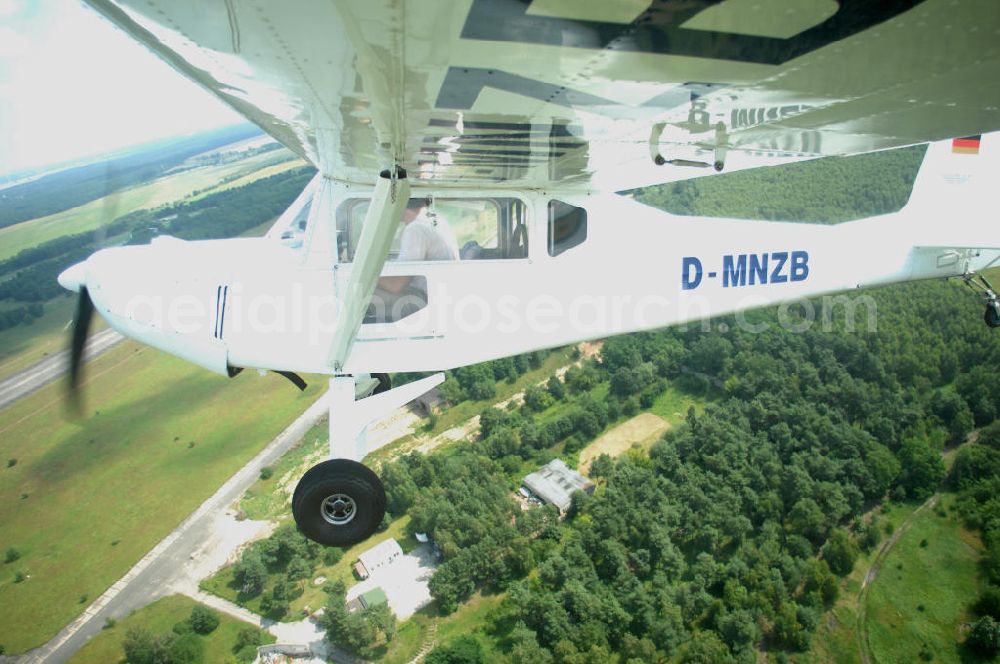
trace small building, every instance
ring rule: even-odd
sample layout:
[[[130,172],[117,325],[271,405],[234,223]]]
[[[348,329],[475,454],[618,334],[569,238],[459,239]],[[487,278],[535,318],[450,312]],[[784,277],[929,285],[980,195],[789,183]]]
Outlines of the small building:
[[[526,476],[523,481],[523,486],[532,494],[545,502],[556,506],[561,514],[565,514],[571,503],[571,495],[576,491],[583,491],[589,494],[593,493],[595,486],[593,482],[569,467],[560,459],[554,459],[540,469]]]
[[[388,599],[384,590],[377,586],[362,594],[358,598],[363,609],[367,609],[374,606],[388,603]]]
[[[395,539],[390,538],[378,544],[361,554],[354,566],[355,573],[362,579],[368,578],[375,571],[388,565],[403,555],[402,549]]]
[[[346,607],[349,613],[356,613],[374,606],[388,603],[388,598],[386,592],[380,587],[376,586],[346,602]]]

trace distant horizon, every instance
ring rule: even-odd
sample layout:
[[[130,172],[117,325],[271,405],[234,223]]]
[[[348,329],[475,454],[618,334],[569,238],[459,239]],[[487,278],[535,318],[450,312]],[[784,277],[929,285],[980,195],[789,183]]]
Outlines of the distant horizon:
[[[70,164],[150,142],[223,128],[245,122],[243,117],[208,91],[182,75],[97,12],[75,0],[0,0],[0,177]]]
[[[254,127],[262,136],[270,136],[253,123],[246,120],[242,120],[219,126],[187,132],[147,139],[94,153],[10,171],[0,170],[0,183],[5,183],[12,180],[43,175],[53,172],[86,165],[92,163],[109,160],[122,153],[130,152],[138,149],[151,147],[159,143],[163,143],[190,138],[200,135],[216,133],[242,126]],[[0,164],[1,170],[4,164]]]

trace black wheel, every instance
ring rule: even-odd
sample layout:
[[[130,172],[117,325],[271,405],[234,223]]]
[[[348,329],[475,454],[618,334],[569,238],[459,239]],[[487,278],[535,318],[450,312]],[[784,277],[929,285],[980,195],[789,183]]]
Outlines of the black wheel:
[[[371,394],[379,394],[390,390],[392,386],[389,374],[385,373],[374,373],[370,375],[378,381],[378,385]]]
[[[1000,305],[990,302],[992,303],[987,304],[984,315],[984,322],[991,328],[995,328],[1000,327]]]
[[[348,459],[332,459],[313,466],[300,480],[292,497],[293,516],[300,531],[307,537],[325,546],[348,546],[364,540],[374,533],[384,517],[386,499],[382,482],[373,471],[362,464]]]

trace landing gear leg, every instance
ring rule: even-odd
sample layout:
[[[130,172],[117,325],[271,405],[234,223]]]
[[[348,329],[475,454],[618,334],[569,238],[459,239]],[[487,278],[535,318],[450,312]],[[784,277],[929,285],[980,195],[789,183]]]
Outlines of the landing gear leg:
[[[292,504],[293,515],[300,531],[312,540],[327,546],[348,546],[364,540],[374,533],[383,520],[386,501],[384,488],[376,473],[359,462],[367,453],[367,428],[370,423],[413,400],[442,382],[445,375],[437,374],[390,390],[387,376],[372,396],[356,400],[354,376],[344,375],[331,377],[328,394],[329,406],[330,459],[314,466],[300,480],[293,495]]]
[[[985,300],[986,305],[984,315],[984,320],[987,326],[994,328],[1000,327],[1000,298],[988,280],[980,274],[969,273],[965,275],[964,282],[971,288],[981,293]]]
[[[382,521],[385,510],[385,492],[381,481],[373,471],[359,462],[365,456],[367,421],[362,421],[356,404],[355,381],[353,376],[336,376],[331,378],[327,395],[329,402],[329,431],[330,459],[314,466],[301,478],[294,492],[292,502],[293,515],[300,531],[314,541],[327,546],[347,546],[362,541],[373,534]]]

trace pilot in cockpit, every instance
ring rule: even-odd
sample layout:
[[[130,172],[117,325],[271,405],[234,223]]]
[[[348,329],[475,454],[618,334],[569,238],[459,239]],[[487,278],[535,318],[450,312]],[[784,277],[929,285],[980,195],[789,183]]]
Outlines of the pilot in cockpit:
[[[459,254],[456,239],[448,223],[435,214],[432,219],[427,213],[429,202],[427,198],[414,198],[409,200],[403,215],[404,228],[402,233],[398,261],[421,261],[458,260]]]
[[[454,261],[460,258],[456,239],[448,223],[437,215],[428,215],[429,200],[425,198],[411,198],[404,211],[402,222],[404,226],[400,239],[400,247],[396,262]],[[411,300],[418,310],[427,303],[426,277],[418,276],[383,276],[379,280],[372,302],[374,309],[380,309],[385,313],[374,317],[394,319],[405,316],[406,312],[389,313],[389,309],[399,309],[404,300]]]

